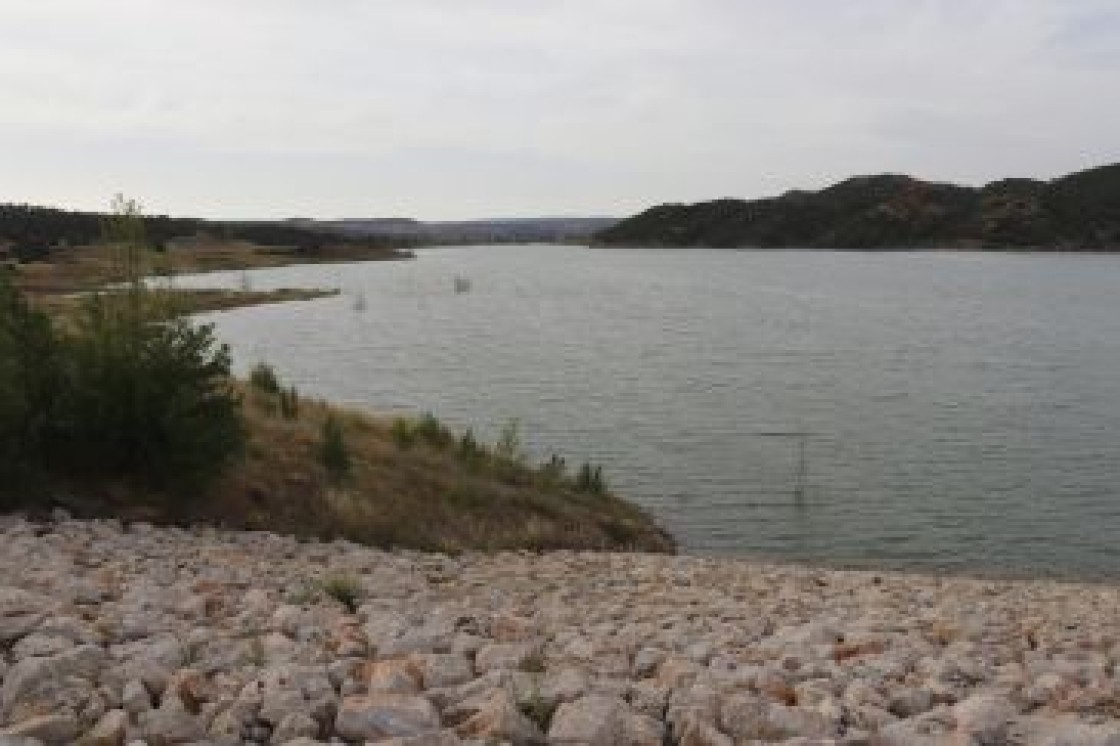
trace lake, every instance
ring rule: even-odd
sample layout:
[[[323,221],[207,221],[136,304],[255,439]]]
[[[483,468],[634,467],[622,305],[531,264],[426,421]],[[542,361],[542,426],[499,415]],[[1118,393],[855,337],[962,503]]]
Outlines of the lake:
[[[424,412],[492,439],[509,419],[520,421],[526,448],[539,459],[558,451],[574,464],[588,458],[602,464],[614,490],[651,510],[690,553],[729,553],[826,564],[1081,577],[1120,577],[1120,256],[970,253],[593,249],[550,245],[421,249],[417,261],[305,266],[178,278],[189,286],[339,287],[339,297],[207,315],[233,349],[239,371],[266,360],[304,393],[381,411]]]

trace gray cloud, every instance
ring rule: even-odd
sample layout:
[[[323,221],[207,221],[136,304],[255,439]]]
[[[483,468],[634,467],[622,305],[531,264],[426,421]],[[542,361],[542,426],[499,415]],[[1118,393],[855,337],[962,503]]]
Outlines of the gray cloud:
[[[1005,175],[1051,175],[1119,158],[1120,104],[1109,93],[1120,80],[1120,16],[1106,0],[639,0],[471,0],[305,0],[35,0],[0,0],[0,154],[6,167],[2,199],[100,208],[119,189],[138,196],[153,210],[229,217],[411,215],[431,218],[551,213],[628,213],[658,201],[744,196],[819,185],[848,174],[890,170],[970,183]]]

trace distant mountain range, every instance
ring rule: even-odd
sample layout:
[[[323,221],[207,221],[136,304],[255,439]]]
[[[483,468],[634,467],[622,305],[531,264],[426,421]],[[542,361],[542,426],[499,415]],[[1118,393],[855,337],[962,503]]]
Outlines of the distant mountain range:
[[[725,199],[688,205],[660,205],[596,233],[595,244],[608,246],[891,249],[898,248],[958,248],[1120,251],[1120,163],[1068,175],[1051,181],[1009,178],[977,188],[922,181],[905,175],[857,176],[816,192],[792,191],[777,197],[749,201]]]
[[[541,218],[527,218],[428,222],[402,218],[349,219],[326,221],[295,219],[288,222],[317,230],[331,230],[357,237],[374,236],[403,239],[416,244],[451,244],[537,242],[585,242],[595,234],[617,223],[618,218],[588,217],[545,217]]]

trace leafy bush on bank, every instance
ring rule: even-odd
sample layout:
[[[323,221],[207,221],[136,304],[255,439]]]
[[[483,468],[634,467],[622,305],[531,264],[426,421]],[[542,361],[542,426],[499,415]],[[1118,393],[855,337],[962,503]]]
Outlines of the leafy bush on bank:
[[[198,490],[217,477],[241,453],[245,437],[239,398],[230,386],[230,352],[216,342],[210,326],[197,324],[158,303],[158,295],[144,288],[142,260],[144,246],[139,211],[135,203],[119,200],[117,215],[106,225],[106,239],[119,246],[122,269],[128,281],[124,289],[90,296],[70,323],[56,325],[44,314],[33,309],[13,286],[10,276],[0,277],[0,472],[0,500],[9,503],[32,503],[49,485],[91,479],[148,488],[167,494]]]

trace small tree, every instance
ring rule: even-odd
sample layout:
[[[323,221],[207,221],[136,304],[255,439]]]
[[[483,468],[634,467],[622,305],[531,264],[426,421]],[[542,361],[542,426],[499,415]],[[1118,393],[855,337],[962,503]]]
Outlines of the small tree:
[[[319,457],[331,481],[336,484],[342,483],[349,477],[351,469],[351,460],[349,451],[345,441],[342,427],[338,420],[332,415],[328,415],[322,426]]]
[[[118,195],[112,215],[104,223],[105,240],[116,250],[118,272],[125,285],[124,291],[96,293],[84,304],[66,343],[67,357],[64,411],[60,435],[68,467],[75,472],[122,478],[163,489],[193,490],[217,476],[242,450],[244,435],[240,401],[230,385],[230,357],[228,348],[216,342],[211,325],[200,325],[157,300],[144,283],[146,243],[139,205]]]
[[[607,485],[602,470],[601,466],[594,465],[589,462],[585,462],[578,471],[576,479],[576,487],[581,491],[597,495],[603,495],[607,490]]]
[[[216,344],[210,325],[195,325],[183,317],[134,327],[128,314],[121,315],[102,299],[96,297],[87,306],[79,321],[78,331],[69,341],[69,365],[65,407],[68,460],[78,472],[123,477],[152,487],[188,490],[203,487],[241,453],[244,437],[240,401],[229,385],[230,359],[228,347]]]
[[[274,368],[266,363],[260,362],[251,369],[249,377],[250,384],[256,389],[266,394],[277,394],[281,392],[281,385],[277,376]]]

